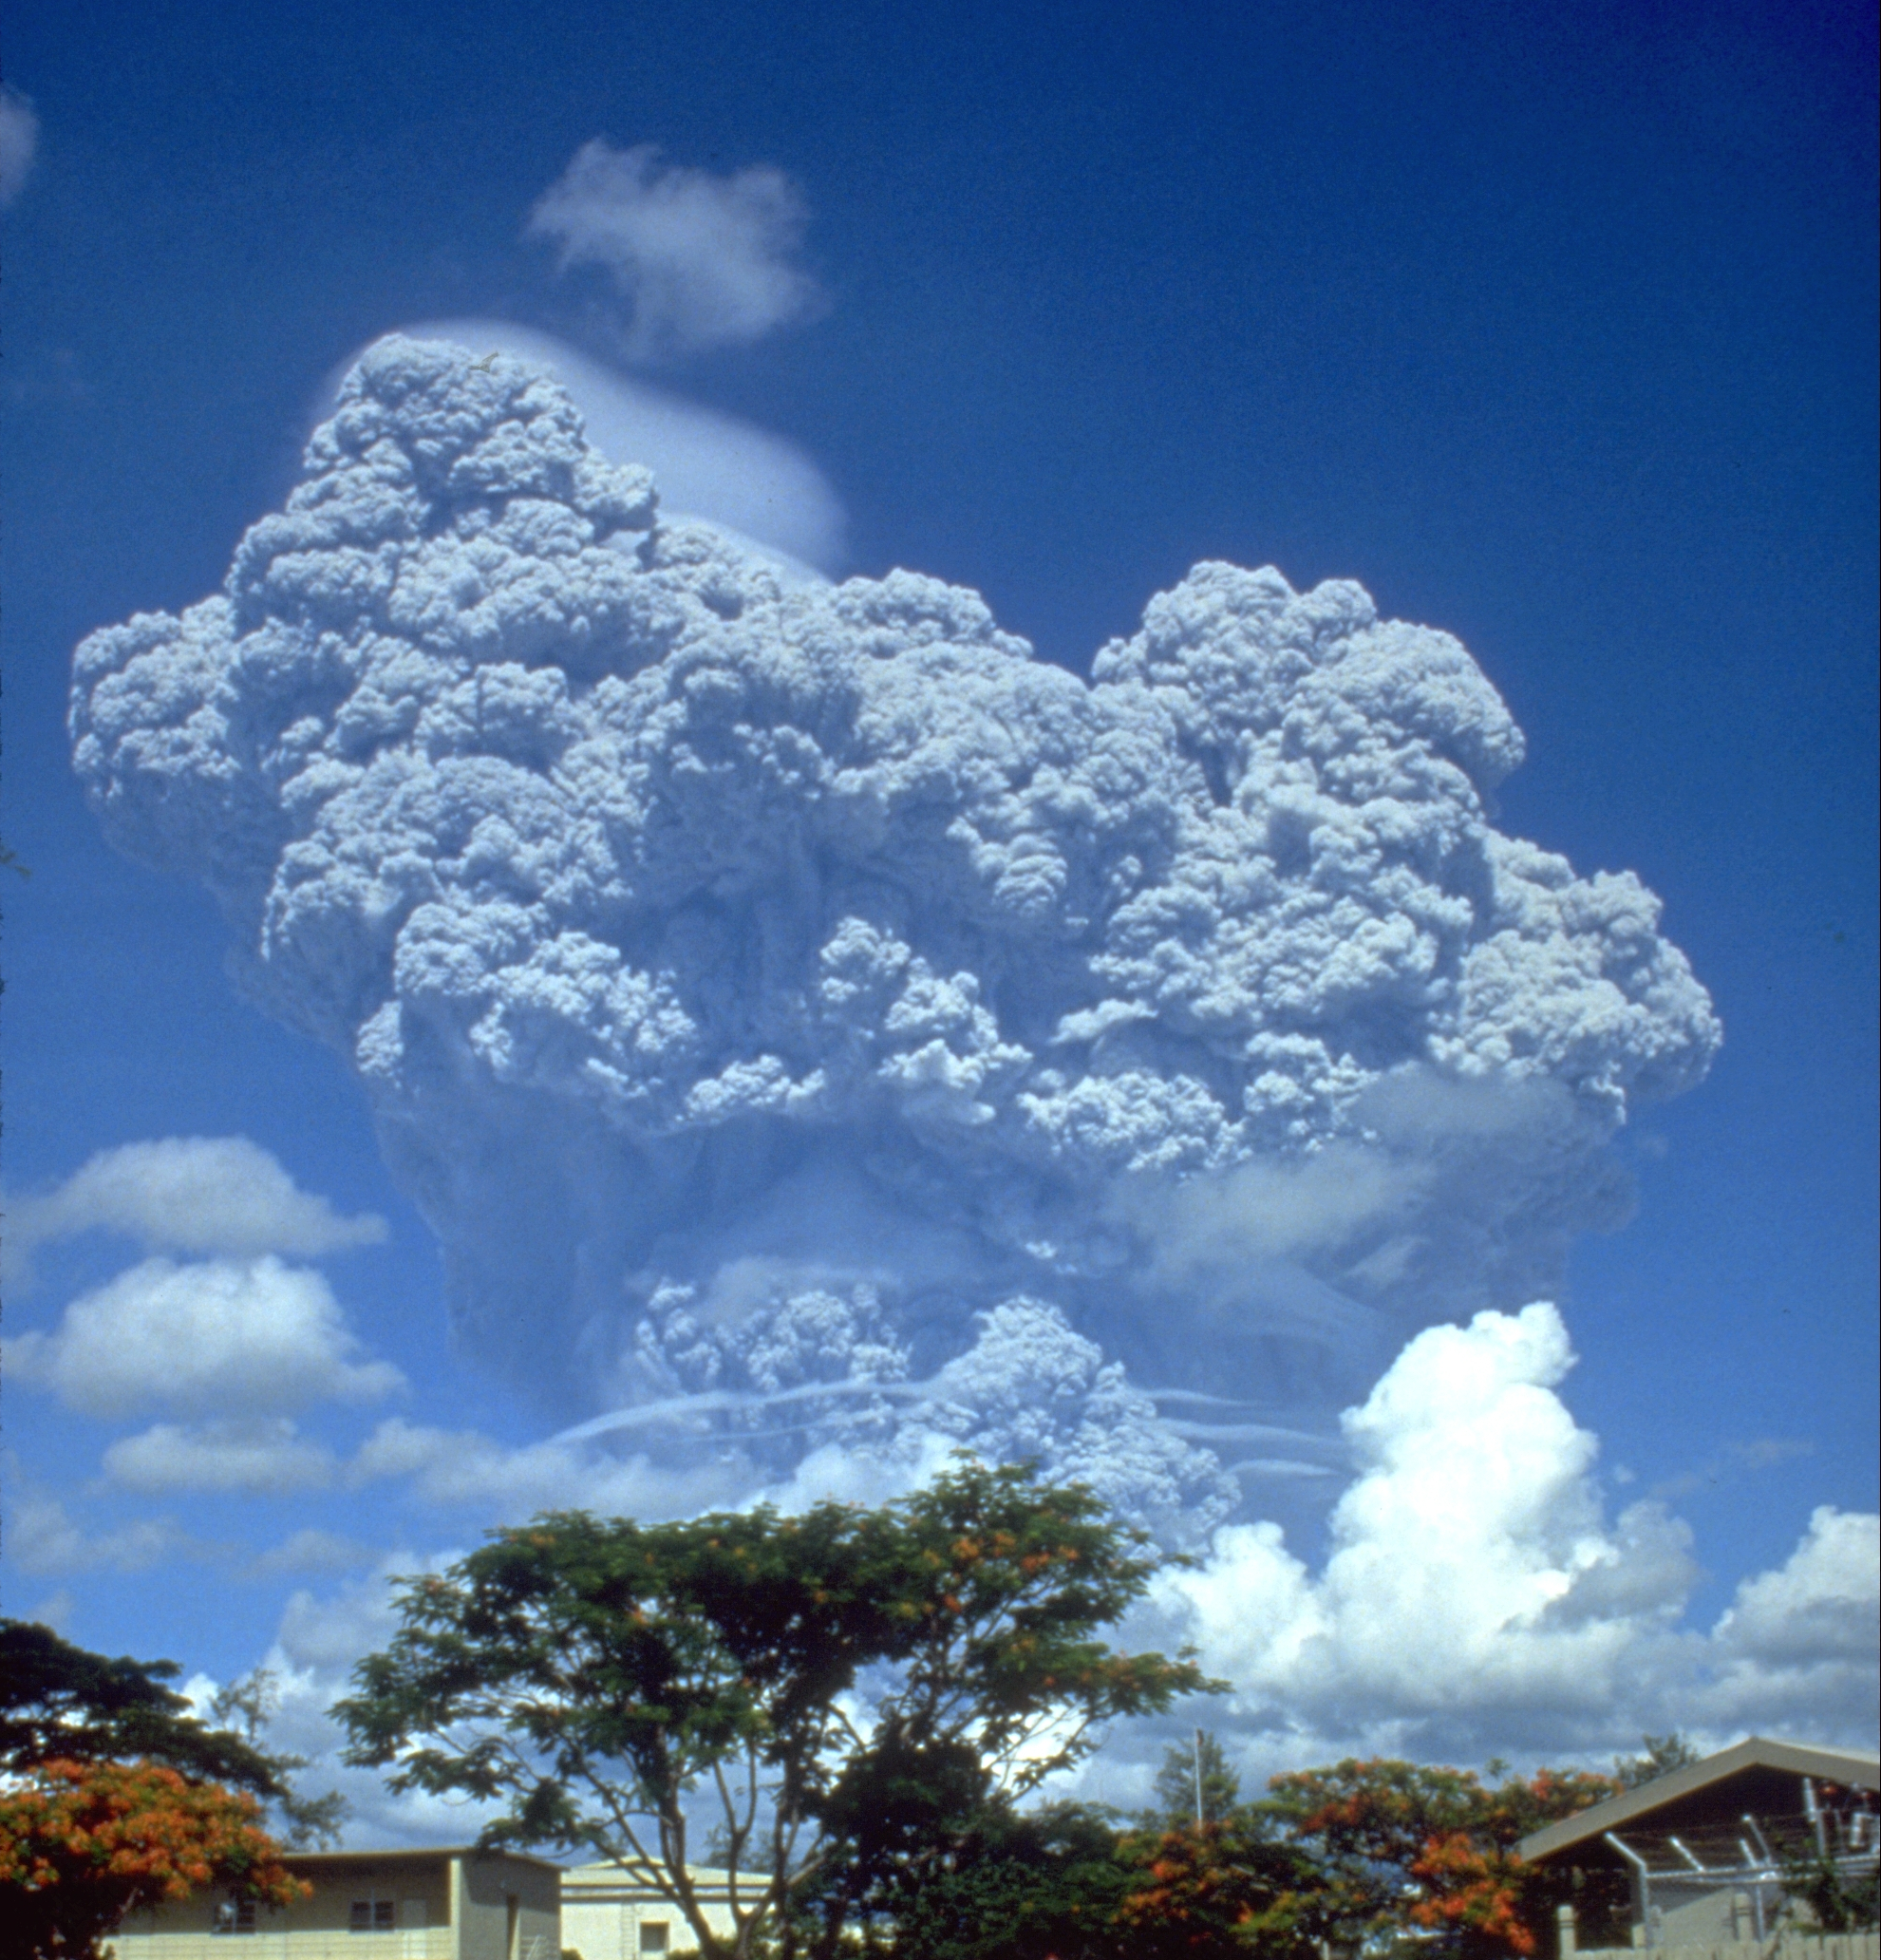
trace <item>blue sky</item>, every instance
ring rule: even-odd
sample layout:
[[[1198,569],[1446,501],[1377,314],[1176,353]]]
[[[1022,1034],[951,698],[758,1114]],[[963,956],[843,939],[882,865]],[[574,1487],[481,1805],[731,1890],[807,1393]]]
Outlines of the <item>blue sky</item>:
[[[73,646],[90,630],[215,591],[243,529],[283,499],[324,377],[377,334],[422,321],[495,318],[554,335],[665,390],[787,439],[815,462],[847,515],[846,573],[909,566],[981,592],[1003,626],[1075,670],[1202,558],[1363,582],[1383,612],[1461,638],[1528,736],[1528,760],[1500,790],[1496,825],[1594,870],[1636,870],[1718,1008],[1725,1045],[1702,1086],[1637,1112],[1612,1147],[1638,1193],[1629,1224],[1577,1238],[1558,1303],[1580,1362],[1559,1392],[1600,1454],[1612,1506],[1659,1492],[1693,1533],[1686,1626],[1711,1627],[1749,1577],[1784,1566],[1816,1506],[1872,1513],[1875,1493],[1874,26],[1856,6],[1253,6],[1238,9],[494,8],[445,9],[277,8],[262,34],[228,7],[42,9],[14,22],[5,77],[37,119],[37,149],[5,216],[5,838],[32,875],[6,886],[6,1190],[44,1196],[97,1153],[158,1138],[248,1137],[342,1216],[382,1215],[384,1242],[317,1255],[352,1329],[408,1386],[304,1422],[342,1452],[386,1416],[518,1450],[556,1427],[508,1378],[450,1346],[437,1244],[382,1161],[367,1103],[333,1054],[245,1006],[223,972],[228,932],[202,889],[115,856],[85,804],[63,730]],[[296,1588],[307,1623],[383,1555],[463,1545],[488,1517],[393,1480],[268,1496],[140,1490],[99,1468],[130,1416],[89,1413],[28,1372],[8,1384],[9,1612],[52,1611],[87,1646],[162,1652],[224,1678],[263,1655]],[[558,267],[529,214],[593,139],[717,182],[769,169],[788,206],[772,257],[801,280],[762,333],[634,339],[605,265]],[[6,1333],[42,1332],[139,1254],[96,1231],[47,1245]],[[65,1520],[21,1560],[20,1503]]]

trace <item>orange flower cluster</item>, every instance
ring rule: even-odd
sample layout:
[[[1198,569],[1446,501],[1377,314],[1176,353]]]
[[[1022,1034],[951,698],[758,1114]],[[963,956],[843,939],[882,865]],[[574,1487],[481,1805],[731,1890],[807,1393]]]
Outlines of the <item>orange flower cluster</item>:
[[[1411,1907],[1411,1918],[1431,1931],[1458,1925],[1525,1959],[1537,1951],[1535,1932],[1522,1915],[1524,1884],[1523,1863],[1514,1853],[1483,1846],[1460,1829],[1430,1839],[1410,1870],[1425,1886],[1427,1894]]]
[[[1244,1925],[1255,1916],[1255,1903],[1243,1894],[1242,1876],[1226,1849],[1219,1825],[1163,1832],[1151,1842],[1126,1843],[1126,1852],[1136,1851],[1141,1875],[1117,1907],[1116,1923],[1125,1931],[1163,1931],[1173,1928],[1193,1928],[1197,1946],[1224,1925]]]
[[[260,1826],[261,1809],[253,1798],[214,1784],[197,1783],[159,1762],[84,1762],[57,1760],[35,1765],[25,1781],[0,1792],[0,1907],[11,1924],[27,1929],[27,1953],[59,1953],[72,1960],[92,1954],[127,1913],[214,1886],[278,1907],[309,1895],[311,1889],[286,1870],[278,1847]]]

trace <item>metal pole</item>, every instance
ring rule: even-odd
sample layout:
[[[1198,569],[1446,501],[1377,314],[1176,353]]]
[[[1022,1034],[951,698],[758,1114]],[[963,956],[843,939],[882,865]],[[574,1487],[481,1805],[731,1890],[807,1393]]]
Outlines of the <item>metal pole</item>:
[[[1650,1873],[1645,1860],[1612,1832],[1604,1832],[1604,1841],[1620,1853],[1633,1869],[1635,1893],[1639,1902],[1639,1919],[1647,1946],[1654,1945],[1651,1915]]]

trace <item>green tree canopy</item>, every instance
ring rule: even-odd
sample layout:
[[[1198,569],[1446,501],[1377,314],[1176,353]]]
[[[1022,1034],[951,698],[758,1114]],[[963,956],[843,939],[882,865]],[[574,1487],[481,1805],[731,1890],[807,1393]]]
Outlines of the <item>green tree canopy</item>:
[[[169,1766],[191,1780],[226,1784],[274,1801],[289,1794],[280,1763],[241,1735],[204,1724],[186,1698],[166,1685],[181,1671],[174,1662],[108,1658],[73,1646],[45,1625],[0,1618],[0,1766],[15,1773],[47,1762],[151,1761]]]
[[[921,1855],[886,1873],[856,1911],[874,1951],[922,1960],[1120,1960],[1127,1948],[1116,1917],[1134,1878],[1120,1856],[1117,1830],[1106,1814],[1087,1806],[1063,1802],[1023,1811],[997,1798],[934,1833]]]
[[[926,1856],[946,1826],[1029,1790],[1093,1749],[1100,1723],[1166,1708],[1176,1696],[1210,1686],[1188,1661],[1115,1652],[1096,1635],[1142,1594],[1157,1563],[1145,1539],[1118,1522],[1087,1490],[1041,1487],[1028,1470],[968,1465],[879,1510],[823,1504],[798,1517],[764,1510],[660,1525],[560,1513],[502,1533],[443,1574],[401,1581],[398,1635],[355,1669],[355,1692],[333,1710],[353,1738],[348,1761],[392,1769],[392,1788],[464,1796],[506,1806],[482,1835],[489,1845],[547,1845],[622,1861],[645,1875],[683,1915],[706,1960],[747,1956],[768,1930],[782,1955],[834,1955],[858,1906]],[[734,1936],[711,1929],[688,1875],[698,1800],[716,1818],[712,1857],[731,1870]]]
[[[1221,1823],[1232,1816],[1240,1806],[1240,1787],[1220,1741],[1213,1733],[1199,1728],[1167,1748],[1154,1783],[1155,1804],[1143,1816],[1143,1824],[1179,1830],[1199,1823]]]

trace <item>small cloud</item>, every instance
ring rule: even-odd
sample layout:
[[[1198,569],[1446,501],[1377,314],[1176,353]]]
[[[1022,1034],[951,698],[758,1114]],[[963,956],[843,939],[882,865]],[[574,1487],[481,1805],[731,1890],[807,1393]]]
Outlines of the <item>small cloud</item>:
[[[9,85],[0,85],[0,208],[11,204],[25,186],[35,157],[40,122],[29,98]]]
[[[536,204],[527,231],[557,242],[562,270],[585,263],[604,268],[630,311],[621,342],[630,358],[649,362],[723,346],[749,344],[781,327],[821,312],[826,302],[817,282],[794,261],[807,222],[808,209],[794,183],[773,165],[759,165],[727,175],[662,164],[655,144],[617,150],[598,138],[578,150],[564,175]]]
[[[196,1428],[163,1423],[112,1444],[103,1457],[103,1471],[114,1483],[145,1492],[177,1491],[281,1495],[322,1488],[331,1481],[334,1465],[330,1451],[297,1435],[293,1423],[284,1418],[261,1418],[210,1423]]]
[[[408,1550],[383,1555],[370,1573],[344,1581],[336,1594],[322,1598],[305,1588],[293,1592],[285,1606],[277,1638],[280,1672],[291,1677],[324,1677],[335,1690],[360,1656],[386,1646],[398,1628],[394,1586],[401,1577],[442,1570],[461,1554],[448,1550],[423,1555]]]
[[[308,1527],[296,1532],[281,1543],[259,1555],[248,1568],[248,1575],[258,1580],[286,1574],[353,1570],[370,1565],[378,1555],[372,1549],[330,1532]]]
[[[1814,1454],[1815,1446],[1809,1440],[1778,1438],[1759,1438],[1728,1445],[1725,1454],[1747,1469],[1761,1469],[1798,1457]]]
[[[141,1519],[100,1535],[87,1534],[56,1497],[16,1488],[9,1502],[6,1539],[7,1555],[25,1573],[42,1574],[106,1567],[122,1573],[141,1572],[180,1557],[212,1555],[209,1551],[166,1519]]]
[[[271,1255],[246,1262],[223,1260],[179,1266],[162,1257],[148,1259],[70,1305],[55,1333],[30,1332],[5,1343],[6,1361],[17,1377],[49,1388],[70,1408],[106,1418],[153,1404],[187,1414],[225,1418],[234,1410],[248,1418],[328,1400],[357,1402],[376,1399],[404,1385],[399,1370],[387,1363],[353,1360],[359,1348],[324,1277],[311,1270],[289,1267]]]
[[[100,1153],[49,1195],[13,1198],[9,1207],[8,1250],[12,1286],[30,1282],[26,1267],[35,1246],[97,1229],[137,1239],[147,1249],[242,1258],[267,1253],[313,1257],[386,1239],[386,1220],[372,1214],[344,1218],[323,1197],[302,1191],[273,1155],[245,1137],[173,1138],[126,1145]]]
[[[56,1632],[66,1632],[76,1610],[74,1598],[67,1590],[60,1587],[31,1609],[28,1616],[30,1622],[49,1628]]]
[[[1661,1499],[1680,1498],[1707,1487],[1716,1486],[1740,1474],[1759,1472],[1794,1458],[1814,1454],[1814,1443],[1804,1439],[1759,1438],[1727,1443],[1719,1453],[1694,1468],[1655,1484],[1651,1495]]]

